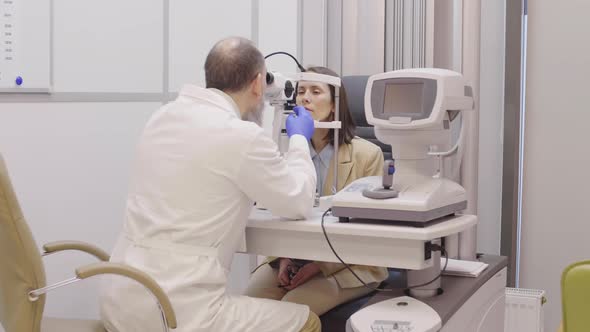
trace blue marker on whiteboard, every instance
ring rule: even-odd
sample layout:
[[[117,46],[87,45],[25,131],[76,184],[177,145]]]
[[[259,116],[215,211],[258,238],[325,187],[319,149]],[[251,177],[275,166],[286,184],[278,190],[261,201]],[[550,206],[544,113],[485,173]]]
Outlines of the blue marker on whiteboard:
[[[15,82],[18,86],[22,85],[23,81],[23,78],[21,76],[17,76]]]

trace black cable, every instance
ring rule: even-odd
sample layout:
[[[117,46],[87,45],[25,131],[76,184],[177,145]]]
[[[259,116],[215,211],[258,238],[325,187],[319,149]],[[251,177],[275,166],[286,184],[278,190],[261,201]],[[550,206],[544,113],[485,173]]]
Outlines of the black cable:
[[[449,260],[447,252],[444,247],[437,245],[432,245],[433,250],[436,251],[441,251],[445,258],[445,263],[443,269],[441,269],[441,271],[436,277],[429,281],[425,283],[417,285],[415,285],[407,287],[407,289],[417,288],[420,287],[425,286],[433,282],[442,277],[443,274],[446,270],[448,264],[448,260]]]
[[[271,264],[268,262],[264,262],[262,263],[256,267],[252,272],[251,270],[251,274],[253,274],[261,267],[267,264]]]
[[[327,233],[325,229],[324,222],[325,217],[331,210],[330,208],[323,213],[321,221],[321,227],[325,238],[330,248],[334,254],[343,265],[354,275],[357,280],[362,283],[364,287],[375,291],[386,292],[390,292],[409,289],[421,287],[428,285],[442,277],[442,273],[443,274],[447,267],[449,258],[447,253],[443,246],[436,245],[432,246],[433,250],[440,250],[444,255],[446,259],[444,266],[436,277],[426,283],[399,288],[382,288],[374,287],[370,286],[363,281],[352,269],[349,265],[342,260],[335,250],[328,237]]]
[[[272,56],[280,54],[289,56],[291,58],[294,60],[297,66],[301,72],[306,72],[306,70],[299,62],[294,56],[287,52],[282,51],[278,51],[269,54],[264,57],[265,60],[271,56]]]

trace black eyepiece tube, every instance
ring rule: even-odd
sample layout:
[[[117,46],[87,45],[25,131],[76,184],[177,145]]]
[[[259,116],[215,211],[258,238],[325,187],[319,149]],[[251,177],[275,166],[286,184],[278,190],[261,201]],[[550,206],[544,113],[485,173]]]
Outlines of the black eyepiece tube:
[[[271,72],[267,72],[266,75],[266,84],[269,85],[273,83],[274,81],[274,76]]]
[[[266,59],[272,56],[280,54],[285,55],[289,57],[294,60],[294,61],[301,72],[305,72],[306,70],[293,55],[289,54],[288,52],[278,51],[279,52],[274,52],[269,54],[264,57]]]

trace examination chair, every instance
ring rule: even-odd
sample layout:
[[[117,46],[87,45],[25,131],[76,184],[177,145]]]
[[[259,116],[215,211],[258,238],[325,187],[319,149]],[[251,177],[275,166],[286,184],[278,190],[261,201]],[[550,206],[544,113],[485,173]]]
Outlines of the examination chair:
[[[562,332],[585,332],[590,330],[590,261],[581,261],[570,265],[563,271],[561,280],[562,302],[562,319],[563,317],[562,328]]]
[[[366,86],[369,76],[361,75],[356,76],[342,76],[342,84],[346,91],[348,100],[348,105],[354,121],[356,125],[356,135],[379,146],[383,152],[385,161],[392,158],[391,146],[383,143],[376,139],[373,126],[367,123],[364,108],[364,99]]]
[[[4,161],[0,154],[0,322],[6,332],[105,332],[101,321],[47,318],[43,317],[45,294],[52,289],[100,274],[114,274],[130,278],[144,285],[157,299],[165,326],[172,329],[176,328],[176,318],[171,304],[165,293],[151,277],[139,270],[122,264],[108,263],[109,255],[100,249],[86,243],[71,241],[49,243],[43,246],[44,252],[41,254],[26,223],[11,184]],[[65,250],[73,250],[82,251],[96,257],[100,262],[79,267],[74,270],[75,277],[48,287],[46,283],[42,257],[54,253]]]
[[[366,120],[364,109],[364,98],[366,86],[369,76],[360,75],[358,76],[342,76],[342,84],[346,90],[349,108],[356,126],[356,135],[373,143],[379,146],[383,152],[385,160],[392,158],[391,146],[384,144],[376,139],[373,126],[369,125]],[[353,314],[364,306],[374,294],[374,292],[367,295],[337,306],[320,317],[322,324],[322,332],[341,332],[345,330],[346,320]],[[393,269],[389,269],[389,278],[383,284],[391,285],[400,283],[400,271]]]

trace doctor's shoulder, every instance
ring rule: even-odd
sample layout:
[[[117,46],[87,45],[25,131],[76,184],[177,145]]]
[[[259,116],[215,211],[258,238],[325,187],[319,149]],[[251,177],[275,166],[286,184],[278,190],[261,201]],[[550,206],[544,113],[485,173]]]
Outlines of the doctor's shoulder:
[[[233,119],[227,122],[227,134],[232,136],[232,138],[240,143],[241,146],[246,145],[253,141],[259,139],[260,135],[265,135],[264,129],[252,122],[245,121],[238,119]]]

